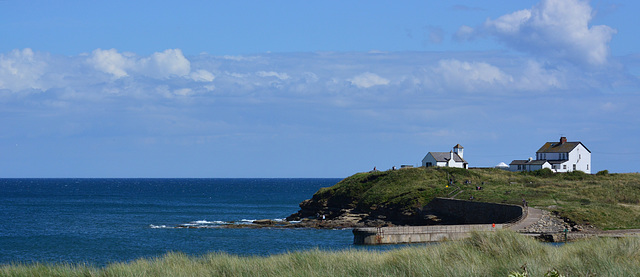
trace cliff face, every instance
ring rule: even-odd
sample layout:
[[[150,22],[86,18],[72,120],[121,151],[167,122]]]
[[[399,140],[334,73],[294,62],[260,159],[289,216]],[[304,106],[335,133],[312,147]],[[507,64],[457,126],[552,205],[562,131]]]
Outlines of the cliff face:
[[[429,225],[434,224],[437,217],[433,215],[425,214],[421,209],[415,208],[409,208],[397,205],[387,206],[383,204],[374,206],[365,210],[359,209],[355,201],[328,201],[324,199],[312,199],[301,202],[299,211],[287,217],[287,221],[296,221],[305,220],[317,224],[321,224],[316,221],[326,221],[323,225],[334,225],[337,227],[378,227],[400,225]]]
[[[286,219],[290,221],[306,220],[310,221],[321,220],[324,215],[324,221],[336,223],[341,226],[356,227],[374,227],[400,225],[428,225],[437,223],[441,221],[438,217],[424,208],[425,204],[429,202],[438,192],[440,183],[446,183],[446,175],[434,171],[427,172],[423,169],[405,169],[394,171],[359,173],[345,179],[332,187],[320,189],[313,197],[300,203],[300,210]]]

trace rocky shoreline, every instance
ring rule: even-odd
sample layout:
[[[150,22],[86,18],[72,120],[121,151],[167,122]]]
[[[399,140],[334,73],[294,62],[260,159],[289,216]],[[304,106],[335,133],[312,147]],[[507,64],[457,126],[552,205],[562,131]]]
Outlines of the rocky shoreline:
[[[406,225],[396,225],[391,220],[387,220],[379,215],[374,216],[367,213],[357,212],[347,209],[338,214],[334,213],[332,217],[325,215],[325,219],[322,219],[322,215],[318,213],[314,216],[298,219],[300,212],[292,214],[291,216],[284,220],[263,219],[240,223],[236,222],[227,222],[208,225],[181,224],[176,226],[152,226],[152,228],[201,229],[199,228],[228,228],[232,229],[241,228],[305,228],[328,229],[352,229],[362,227],[381,227],[408,226]],[[593,237],[617,237],[636,236],[640,235],[640,229],[602,231],[591,225],[580,225],[561,217],[550,211],[542,210],[542,216],[538,221],[517,232],[530,236],[535,237],[539,240],[547,242],[556,242],[573,241]],[[430,224],[433,225],[443,225],[441,224]]]
[[[240,222],[221,222],[209,225],[185,224],[165,228],[303,228],[330,229],[350,229],[364,227],[422,226],[427,225],[458,225],[453,219],[439,216],[424,209],[406,209],[406,207],[392,207],[382,206],[370,207],[367,212],[357,210],[353,201],[345,198],[341,201],[317,199],[313,198],[300,203],[300,210],[283,220],[264,219]],[[553,242],[571,241],[596,236],[620,237],[630,235],[640,235],[640,230],[627,230],[605,231],[600,230],[591,225],[581,225],[559,216],[555,213],[542,209],[542,214],[538,221],[518,231],[526,235],[535,237],[542,241]]]

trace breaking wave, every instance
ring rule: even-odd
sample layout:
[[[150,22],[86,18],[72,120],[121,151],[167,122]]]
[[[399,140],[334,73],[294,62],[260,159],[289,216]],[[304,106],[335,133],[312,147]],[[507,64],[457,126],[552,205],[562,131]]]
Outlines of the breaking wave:
[[[190,229],[211,228],[219,228],[231,225],[250,225],[254,223],[257,219],[241,219],[237,221],[223,221],[215,220],[211,221],[207,220],[198,220],[192,221],[185,223],[181,223],[173,225],[159,225],[151,224],[148,226],[152,229],[181,229],[186,228]],[[282,222],[286,220],[283,217],[278,219],[272,219],[276,222]]]

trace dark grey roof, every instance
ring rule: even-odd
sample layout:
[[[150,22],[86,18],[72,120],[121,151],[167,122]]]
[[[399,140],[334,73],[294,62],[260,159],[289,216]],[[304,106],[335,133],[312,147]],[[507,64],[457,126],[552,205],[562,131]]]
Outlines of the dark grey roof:
[[[580,142],[567,142],[563,143],[557,142],[547,142],[535,153],[566,153],[570,152],[576,147],[581,144],[582,144],[585,149],[590,153],[589,149],[587,149],[585,145]]]
[[[452,152],[429,152],[429,154],[431,154],[437,162],[445,162],[449,160],[450,158],[450,153]],[[459,162],[468,163],[456,153],[453,153],[453,158],[455,162]]]
[[[544,165],[542,164],[549,162],[546,160],[514,160],[509,164],[512,165]]]

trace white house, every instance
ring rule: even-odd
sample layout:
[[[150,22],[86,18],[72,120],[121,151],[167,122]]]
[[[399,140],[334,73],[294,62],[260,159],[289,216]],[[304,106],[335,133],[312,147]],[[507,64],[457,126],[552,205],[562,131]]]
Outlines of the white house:
[[[515,160],[510,163],[509,168],[510,171],[532,171],[539,170],[544,168],[548,168],[551,169],[552,167],[550,163],[548,161],[544,160],[534,160],[531,158],[527,159],[529,160]]]
[[[566,137],[561,137],[559,142],[546,142],[536,153],[536,160],[531,159],[527,160],[514,160],[510,165],[510,171],[531,171],[544,168],[548,168],[556,172],[562,172],[581,171],[591,174],[591,152],[580,142],[567,142]]]
[[[447,152],[428,152],[426,156],[422,159],[422,166],[425,167],[438,166],[443,167],[447,167],[468,168],[468,164],[463,158],[463,147],[459,144],[453,147],[453,151]]]

